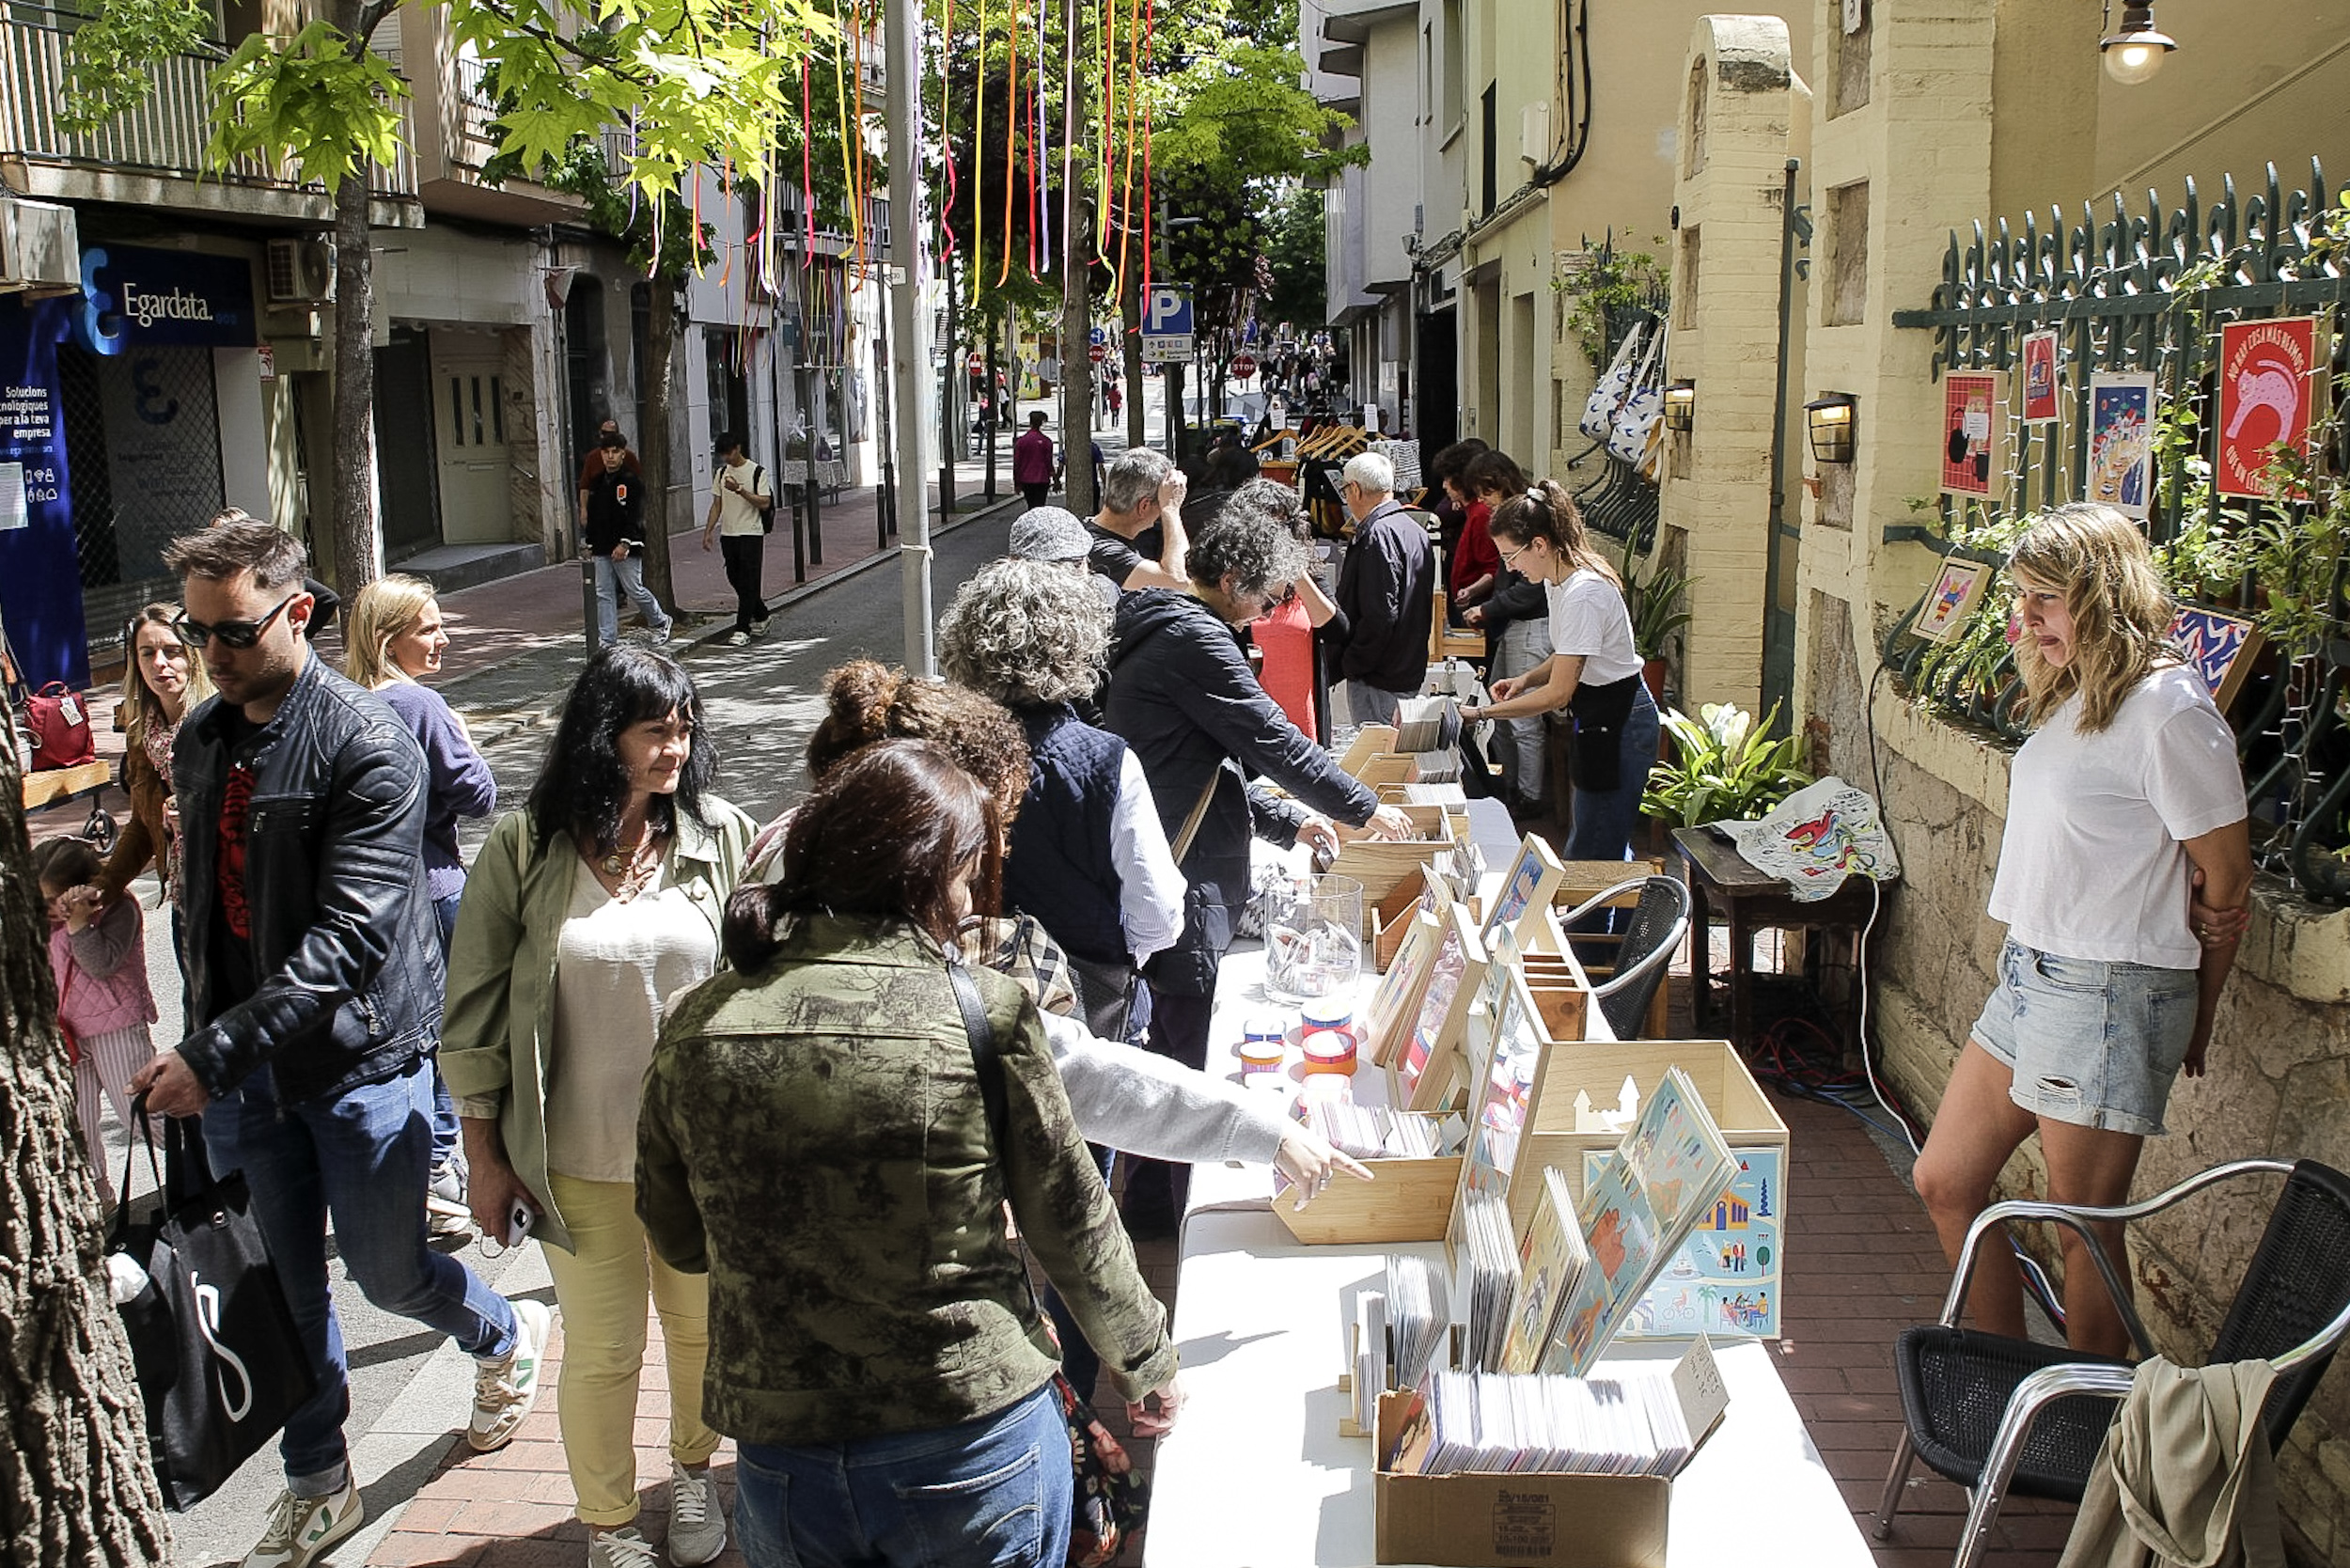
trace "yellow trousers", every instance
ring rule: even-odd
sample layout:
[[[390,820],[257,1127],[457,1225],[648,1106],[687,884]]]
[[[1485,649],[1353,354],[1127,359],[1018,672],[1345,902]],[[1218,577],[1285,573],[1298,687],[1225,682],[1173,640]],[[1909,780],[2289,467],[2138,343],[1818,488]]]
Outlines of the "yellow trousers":
[[[592,1526],[616,1527],[632,1522],[639,1511],[634,1428],[648,1331],[648,1297],[661,1316],[668,1378],[670,1413],[669,1455],[683,1466],[706,1463],[722,1439],[703,1419],[704,1375],[708,1354],[708,1278],[669,1268],[653,1250],[635,1214],[634,1184],[588,1182],[551,1173],[551,1196],[570,1232],[576,1250],[544,1247],[563,1321],[564,1341],[558,1382],[558,1419],[580,1519]]]

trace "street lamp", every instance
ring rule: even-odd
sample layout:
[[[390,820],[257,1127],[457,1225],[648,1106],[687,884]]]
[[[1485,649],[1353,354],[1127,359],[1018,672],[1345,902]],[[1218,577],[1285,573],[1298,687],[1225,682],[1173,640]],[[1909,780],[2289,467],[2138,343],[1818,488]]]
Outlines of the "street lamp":
[[[2158,71],[2169,54],[2177,51],[2177,41],[2154,27],[2151,2],[2124,4],[2120,30],[2102,39],[2099,47],[2106,73],[2119,85],[2133,86],[2147,82]]]
[[[1856,398],[1850,393],[1829,392],[1805,405],[1809,440],[1816,462],[1823,463],[1847,464],[1854,461]]]

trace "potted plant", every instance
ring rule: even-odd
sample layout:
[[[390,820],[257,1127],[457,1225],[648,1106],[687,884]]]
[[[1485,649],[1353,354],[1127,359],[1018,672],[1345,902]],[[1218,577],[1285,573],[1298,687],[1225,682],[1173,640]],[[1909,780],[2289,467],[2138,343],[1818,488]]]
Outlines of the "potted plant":
[[[1673,825],[1694,826],[1712,822],[1758,819],[1814,778],[1796,764],[1801,749],[1801,736],[1770,737],[1780,712],[1776,702],[1758,726],[1747,713],[1730,704],[1706,704],[1696,721],[1676,710],[1667,710],[1662,721],[1679,754],[1673,761],[1660,762],[1651,773],[1641,807],[1646,814]]]
[[[1690,624],[1693,617],[1684,605],[1685,592],[1695,579],[1672,568],[1660,565],[1645,578],[1627,573],[1624,587],[1636,650],[1643,662],[1642,677],[1653,699],[1663,703],[1667,641]]]

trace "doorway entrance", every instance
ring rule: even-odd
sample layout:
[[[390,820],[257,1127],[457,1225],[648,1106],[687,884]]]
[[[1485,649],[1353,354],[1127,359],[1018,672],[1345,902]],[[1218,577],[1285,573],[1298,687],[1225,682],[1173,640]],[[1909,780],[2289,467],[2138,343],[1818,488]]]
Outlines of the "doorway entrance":
[[[437,331],[432,336],[433,404],[437,475],[444,541],[450,543],[490,543],[509,541],[512,534],[509,491],[509,465],[502,350],[496,337],[476,334]]]

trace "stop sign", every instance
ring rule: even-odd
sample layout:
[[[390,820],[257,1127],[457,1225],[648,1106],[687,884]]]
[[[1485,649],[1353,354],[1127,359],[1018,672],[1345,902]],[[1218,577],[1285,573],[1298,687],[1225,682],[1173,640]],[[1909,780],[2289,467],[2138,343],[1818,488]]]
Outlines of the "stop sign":
[[[1089,349],[1089,360],[1097,365],[1105,362],[1108,356],[1108,350],[1105,344],[1095,342]]]
[[[1258,368],[1257,360],[1246,353],[1233,356],[1230,367],[1231,375],[1237,379],[1245,381],[1253,378]]]
[[[966,360],[966,370],[975,373],[982,371],[984,368],[984,356],[979,353],[975,351],[968,354]]]

